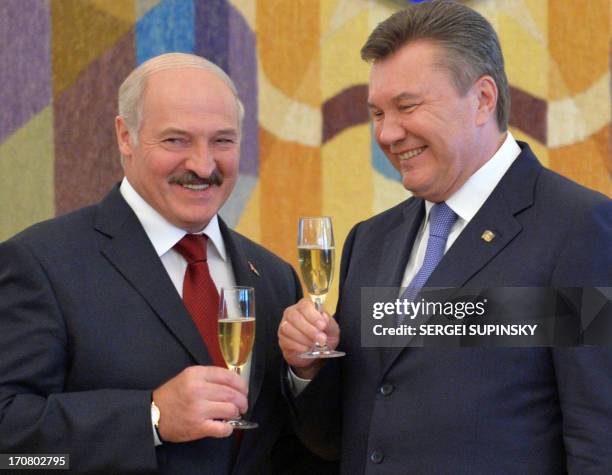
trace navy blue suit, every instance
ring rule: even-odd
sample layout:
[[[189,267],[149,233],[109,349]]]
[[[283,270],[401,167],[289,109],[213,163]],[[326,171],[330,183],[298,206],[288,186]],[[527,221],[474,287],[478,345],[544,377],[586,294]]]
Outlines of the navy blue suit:
[[[211,359],[183,303],[136,216],[115,188],[100,204],[36,225],[0,245],[0,453],[69,453],[72,470],[91,473],[117,473],[230,474],[232,439],[204,439],[189,443],[154,446],[150,413],[151,391],[190,365],[211,365]],[[259,429],[246,432],[232,473],[277,473],[295,453],[288,434],[285,438],[286,404],[281,396],[279,373],[282,358],[276,340],[276,330],[284,308],[294,303],[301,295],[301,288],[292,268],[272,254],[219,222],[238,284],[256,287],[257,323],[249,390],[249,417],[260,424]]]
[[[320,373],[299,397],[292,401],[296,426],[311,447],[327,458],[340,455],[343,474],[507,474],[612,473],[612,348],[362,348],[360,336],[360,292],[363,287],[399,286],[414,240],[424,216],[424,201],[415,197],[354,227],[344,245],[340,277],[340,296],[336,315],[341,328],[341,346],[347,357],[327,362]],[[572,286],[612,286],[612,201],[606,197],[586,189],[542,167],[526,144],[520,144],[522,152],[487,200],[453,244],[427,282],[426,286],[523,287]],[[480,237],[485,230],[492,230],[496,237],[489,243]]]

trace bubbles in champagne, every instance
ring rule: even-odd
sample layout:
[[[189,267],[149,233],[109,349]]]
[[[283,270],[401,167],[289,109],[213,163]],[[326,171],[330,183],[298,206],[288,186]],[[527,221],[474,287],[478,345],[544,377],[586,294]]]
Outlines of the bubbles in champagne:
[[[218,320],[219,343],[222,354],[229,367],[242,367],[247,361],[252,350],[255,334],[255,318],[228,318]]]
[[[327,294],[333,278],[334,258],[335,248],[329,248],[325,249],[307,246],[300,246],[298,249],[298,258],[303,280],[307,290],[312,296],[323,296]]]

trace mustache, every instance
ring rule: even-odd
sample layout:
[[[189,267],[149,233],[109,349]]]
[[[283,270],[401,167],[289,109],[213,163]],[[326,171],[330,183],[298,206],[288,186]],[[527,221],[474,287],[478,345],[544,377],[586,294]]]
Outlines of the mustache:
[[[170,177],[168,181],[170,184],[187,185],[200,185],[219,186],[224,182],[223,177],[215,168],[209,177],[199,177],[196,173],[189,171],[184,173],[180,175]]]

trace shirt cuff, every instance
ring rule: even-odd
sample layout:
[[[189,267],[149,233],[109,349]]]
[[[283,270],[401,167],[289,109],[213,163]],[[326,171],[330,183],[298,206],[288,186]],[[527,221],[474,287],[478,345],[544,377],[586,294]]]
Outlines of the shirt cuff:
[[[312,380],[308,379],[299,378],[292,370],[289,366],[287,375],[290,389],[292,393],[293,397],[297,397],[308,385]]]
[[[154,446],[157,447],[163,444],[161,440],[159,438],[156,431],[154,426],[152,426],[154,441]]]
[[[157,447],[163,444],[158,435],[158,432],[156,428],[155,427],[153,420],[153,415],[151,420],[154,443],[154,446]]]

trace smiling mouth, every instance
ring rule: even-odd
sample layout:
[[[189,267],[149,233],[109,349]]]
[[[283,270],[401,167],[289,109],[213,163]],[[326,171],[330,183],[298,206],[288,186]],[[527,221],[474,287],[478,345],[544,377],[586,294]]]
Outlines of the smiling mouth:
[[[212,185],[208,184],[181,184],[181,186],[187,189],[194,191],[202,191],[207,189]]]
[[[426,150],[427,146],[423,146],[397,155],[398,157],[401,161],[411,159],[419,155]]]

